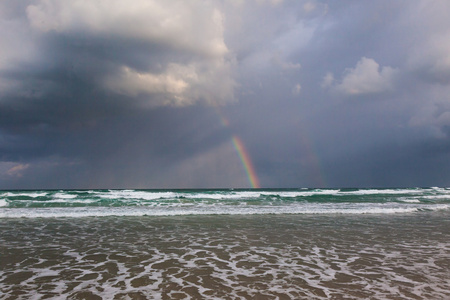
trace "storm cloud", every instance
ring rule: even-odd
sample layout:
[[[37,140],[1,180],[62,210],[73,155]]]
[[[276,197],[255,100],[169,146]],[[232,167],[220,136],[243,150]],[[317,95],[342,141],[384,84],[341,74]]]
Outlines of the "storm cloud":
[[[0,3],[0,188],[124,188],[251,187],[245,168],[233,143],[233,137],[240,137],[263,187],[449,186],[450,181],[450,61],[450,3],[444,0],[426,1],[277,1],[247,0],[219,1],[107,1],[5,0]]]

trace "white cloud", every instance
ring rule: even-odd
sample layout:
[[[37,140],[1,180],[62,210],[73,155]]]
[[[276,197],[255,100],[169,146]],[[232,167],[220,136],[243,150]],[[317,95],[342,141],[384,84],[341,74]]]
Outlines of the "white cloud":
[[[233,80],[229,77],[229,66],[222,62],[214,63],[194,63],[186,65],[170,63],[164,73],[156,74],[149,72],[140,72],[132,69],[124,65],[119,72],[106,78],[103,83],[106,88],[115,92],[135,97],[141,95],[153,95],[151,105],[173,105],[180,106],[192,104],[196,101],[201,101],[208,104],[219,104],[220,100],[229,101],[233,100],[233,91],[235,84]]]
[[[131,96],[137,96],[141,94],[168,94],[174,96],[175,98],[179,98],[187,88],[188,84],[184,77],[195,77],[194,71],[182,66],[170,65],[166,73],[160,74],[154,74],[146,72],[139,72],[125,66],[124,65],[119,73],[106,79],[104,84],[108,88],[117,92]]]
[[[362,57],[355,67],[355,68],[346,69],[342,81],[334,86],[335,90],[347,95],[358,95],[378,93],[390,90],[393,88],[393,84],[397,74],[398,70],[388,66],[380,68],[380,65],[374,60],[370,58]],[[326,74],[323,84],[331,84],[333,78]]]
[[[162,1],[150,0],[138,0],[131,2],[124,0],[75,0],[71,1],[49,0],[41,0],[27,7],[27,15],[29,23],[35,32],[43,34],[54,32],[64,36],[83,36],[92,40],[127,41],[135,41],[149,52],[142,54],[149,61],[157,61],[159,70],[141,65],[137,71],[135,65],[130,65],[123,61],[114,61],[115,66],[109,68],[108,76],[97,80],[108,90],[133,97],[145,95],[149,95],[149,105],[187,105],[199,101],[210,103],[225,103],[234,99],[233,95],[235,84],[232,74],[232,58],[224,40],[224,16],[214,2],[171,0]],[[152,51],[155,45],[163,51],[158,52]],[[133,47],[131,42],[129,46],[125,45],[121,48]]]

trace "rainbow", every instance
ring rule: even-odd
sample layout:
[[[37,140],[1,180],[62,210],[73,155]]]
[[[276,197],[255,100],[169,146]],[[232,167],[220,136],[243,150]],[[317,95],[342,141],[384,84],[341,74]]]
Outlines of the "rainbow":
[[[243,142],[236,134],[232,134],[231,140],[235,150],[238,155],[246,173],[249,183],[252,188],[261,188],[261,186],[256,172],[249,154],[245,147]],[[230,124],[229,120],[225,117],[221,111],[219,105],[215,105],[215,110],[219,118],[221,125],[225,128],[230,128]]]
[[[252,188],[259,188],[261,187],[256,173],[249,155],[243,143],[239,137],[235,135],[232,138],[232,140],[233,144],[243,165],[247,175],[250,184]]]
[[[303,165],[308,173],[309,185],[316,187],[321,187],[326,186],[325,177],[322,173],[319,158],[314,150],[313,144],[301,119],[296,119],[294,123],[298,130],[298,140],[302,154]],[[232,134],[231,139],[232,143],[244,169],[251,187],[254,188],[261,188],[259,180],[248,151],[246,149],[243,142],[236,134]],[[215,108],[221,124],[225,128],[231,128],[230,122],[221,111],[219,106],[217,104]]]

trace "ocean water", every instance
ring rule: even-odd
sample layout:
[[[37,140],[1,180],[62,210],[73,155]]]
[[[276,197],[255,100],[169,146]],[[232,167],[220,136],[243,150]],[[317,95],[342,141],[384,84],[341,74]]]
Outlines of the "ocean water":
[[[412,188],[408,189],[290,189],[226,190],[114,190],[0,191],[0,299],[450,299],[450,188]]]

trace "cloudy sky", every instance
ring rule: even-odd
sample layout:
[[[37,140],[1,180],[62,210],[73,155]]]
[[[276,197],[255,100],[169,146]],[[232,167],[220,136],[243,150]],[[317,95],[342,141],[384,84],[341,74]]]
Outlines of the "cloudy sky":
[[[0,4],[0,189],[83,188],[155,188],[250,187],[259,185],[263,187],[359,187],[450,186],[450,2],[446,0],[315,1],[261,0],[135,0],[2,0]]]

